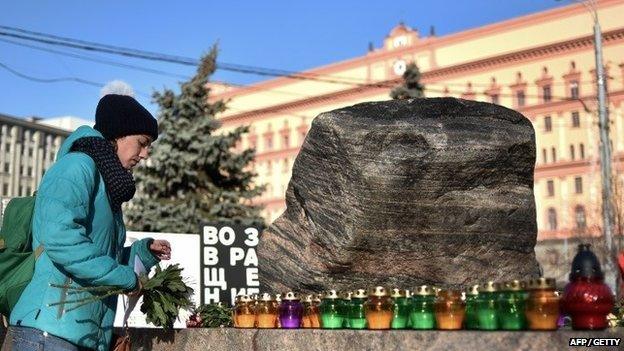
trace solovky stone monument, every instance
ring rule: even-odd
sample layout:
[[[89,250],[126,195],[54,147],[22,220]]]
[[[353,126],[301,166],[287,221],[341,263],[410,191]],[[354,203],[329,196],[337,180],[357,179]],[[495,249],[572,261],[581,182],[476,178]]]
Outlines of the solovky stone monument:
[[[261,289],[270,292],[348,289],[381,285],[409,288],[423,284],[460,288],[488,280],[518,279],[539,276],[539,268],[534,252],[537,232],[533,186],[533,175],[535,160],[535,136],[531,122],[518,112],[493,104],[450,98],[429,98],[365,103],[320,114],[314,121],[294,165],[286,196],[287,209],[262,236],[258,249]]]

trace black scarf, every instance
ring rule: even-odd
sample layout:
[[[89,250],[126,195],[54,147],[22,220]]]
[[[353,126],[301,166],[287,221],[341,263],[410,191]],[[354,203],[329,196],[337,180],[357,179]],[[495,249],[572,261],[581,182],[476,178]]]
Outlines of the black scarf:
[[[75,141],[71,147],[71,151],[75,151],[82,152],[90,156],[94,161],[98,170],[103,178],[108,195],[111,208],[114,212],[120,211],[122,203],[128,201],[133,198],[136,190],[136,186],[133,176],[128,170],[124,169],[111,142],[99,137],[84,137]]]

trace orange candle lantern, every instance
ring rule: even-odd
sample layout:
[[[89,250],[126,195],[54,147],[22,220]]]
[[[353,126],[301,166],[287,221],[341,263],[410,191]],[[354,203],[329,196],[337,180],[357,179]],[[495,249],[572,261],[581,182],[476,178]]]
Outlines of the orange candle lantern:
[[[437,295],[435,303],[435,314],[438,329],[447,330],[458,330],[462,328],[465,312],[465,303],[461,298],[461,292],[454,290],[441,290]]]
[[[529,329],[534,330],[556,330],[558,326],[557,324],[559,313],[559,298],[556,292],[556,282],[554,278],[542,278],[531,280],[528,285],[529,295],[526,304],[525,314],[528,322]]]
[[[275,299],[269,294],[265,293],[259,297],[255,310],[256,314],[256,324],[257,328],[269,329],[270,328],[277,328],[278,312],[278,306]]]
[[[307,295],[303,301],[304,307],[304,311],[302,325],[303,328],[320,328],[320,323],[319,310],[318,306],[321,301],[314,295]]]
[[[372,288],[369,292],[368,299],[364,306],[365,308],[366,319],[368,324],[368,328],[373,330],[390,329],[393,316],[393,304],[388,292],[384,287],[377,286],[379,287]]]
[[[239,328],[254,328],[255,324],[255,320],[254,301],[249,296],[245,295],[237,296],[233,314],[234,327]]]

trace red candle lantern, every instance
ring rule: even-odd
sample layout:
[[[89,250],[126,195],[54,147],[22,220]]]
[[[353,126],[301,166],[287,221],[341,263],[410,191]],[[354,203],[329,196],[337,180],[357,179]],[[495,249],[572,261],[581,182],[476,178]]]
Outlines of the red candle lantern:
[[[610,288],[604,282],[604,275],[601,269],[599,261],[595,254],[591,251],[589,244],[580,244],[576,255],[572,263],[572,270],[569,277],[569,282],[566,286],[561,301],[562,310],[571,316],[573,329],[580,330],[600,330],[608,327],[607,315],[611,312],[614,306],[614,298]]]

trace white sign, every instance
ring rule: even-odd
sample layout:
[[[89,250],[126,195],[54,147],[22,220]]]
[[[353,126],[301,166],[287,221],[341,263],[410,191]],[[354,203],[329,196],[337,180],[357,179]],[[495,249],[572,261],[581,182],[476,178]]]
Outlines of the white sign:
[[[187,285],[194,289],[194,293],[191,298],[195,306],[199,306],[200,286],[200,236],[196,234],[153,233],[145,232],[127,232],[125,246],[129,246],[134,242],[146,238],[160,239],[169,241],[172,249],[171,254],[171,259],[160,263],[161,268],[165,268],[170,265],[177,264],[183,269],[182,274]],[[128,314],[128,327],[155,327],[146,322],[144,314],[139,310],[142,303],[141,297],[137,302],[133,310]],[[118,300],[117,311],[114,326],[122,328],[125,311],[125,306],[128,302],[128,297],[125,295],[121,295]],[[174,324],[174,328],[186,328],[186,321],[190,314],[190,311],[181,311],[177,321]]]

